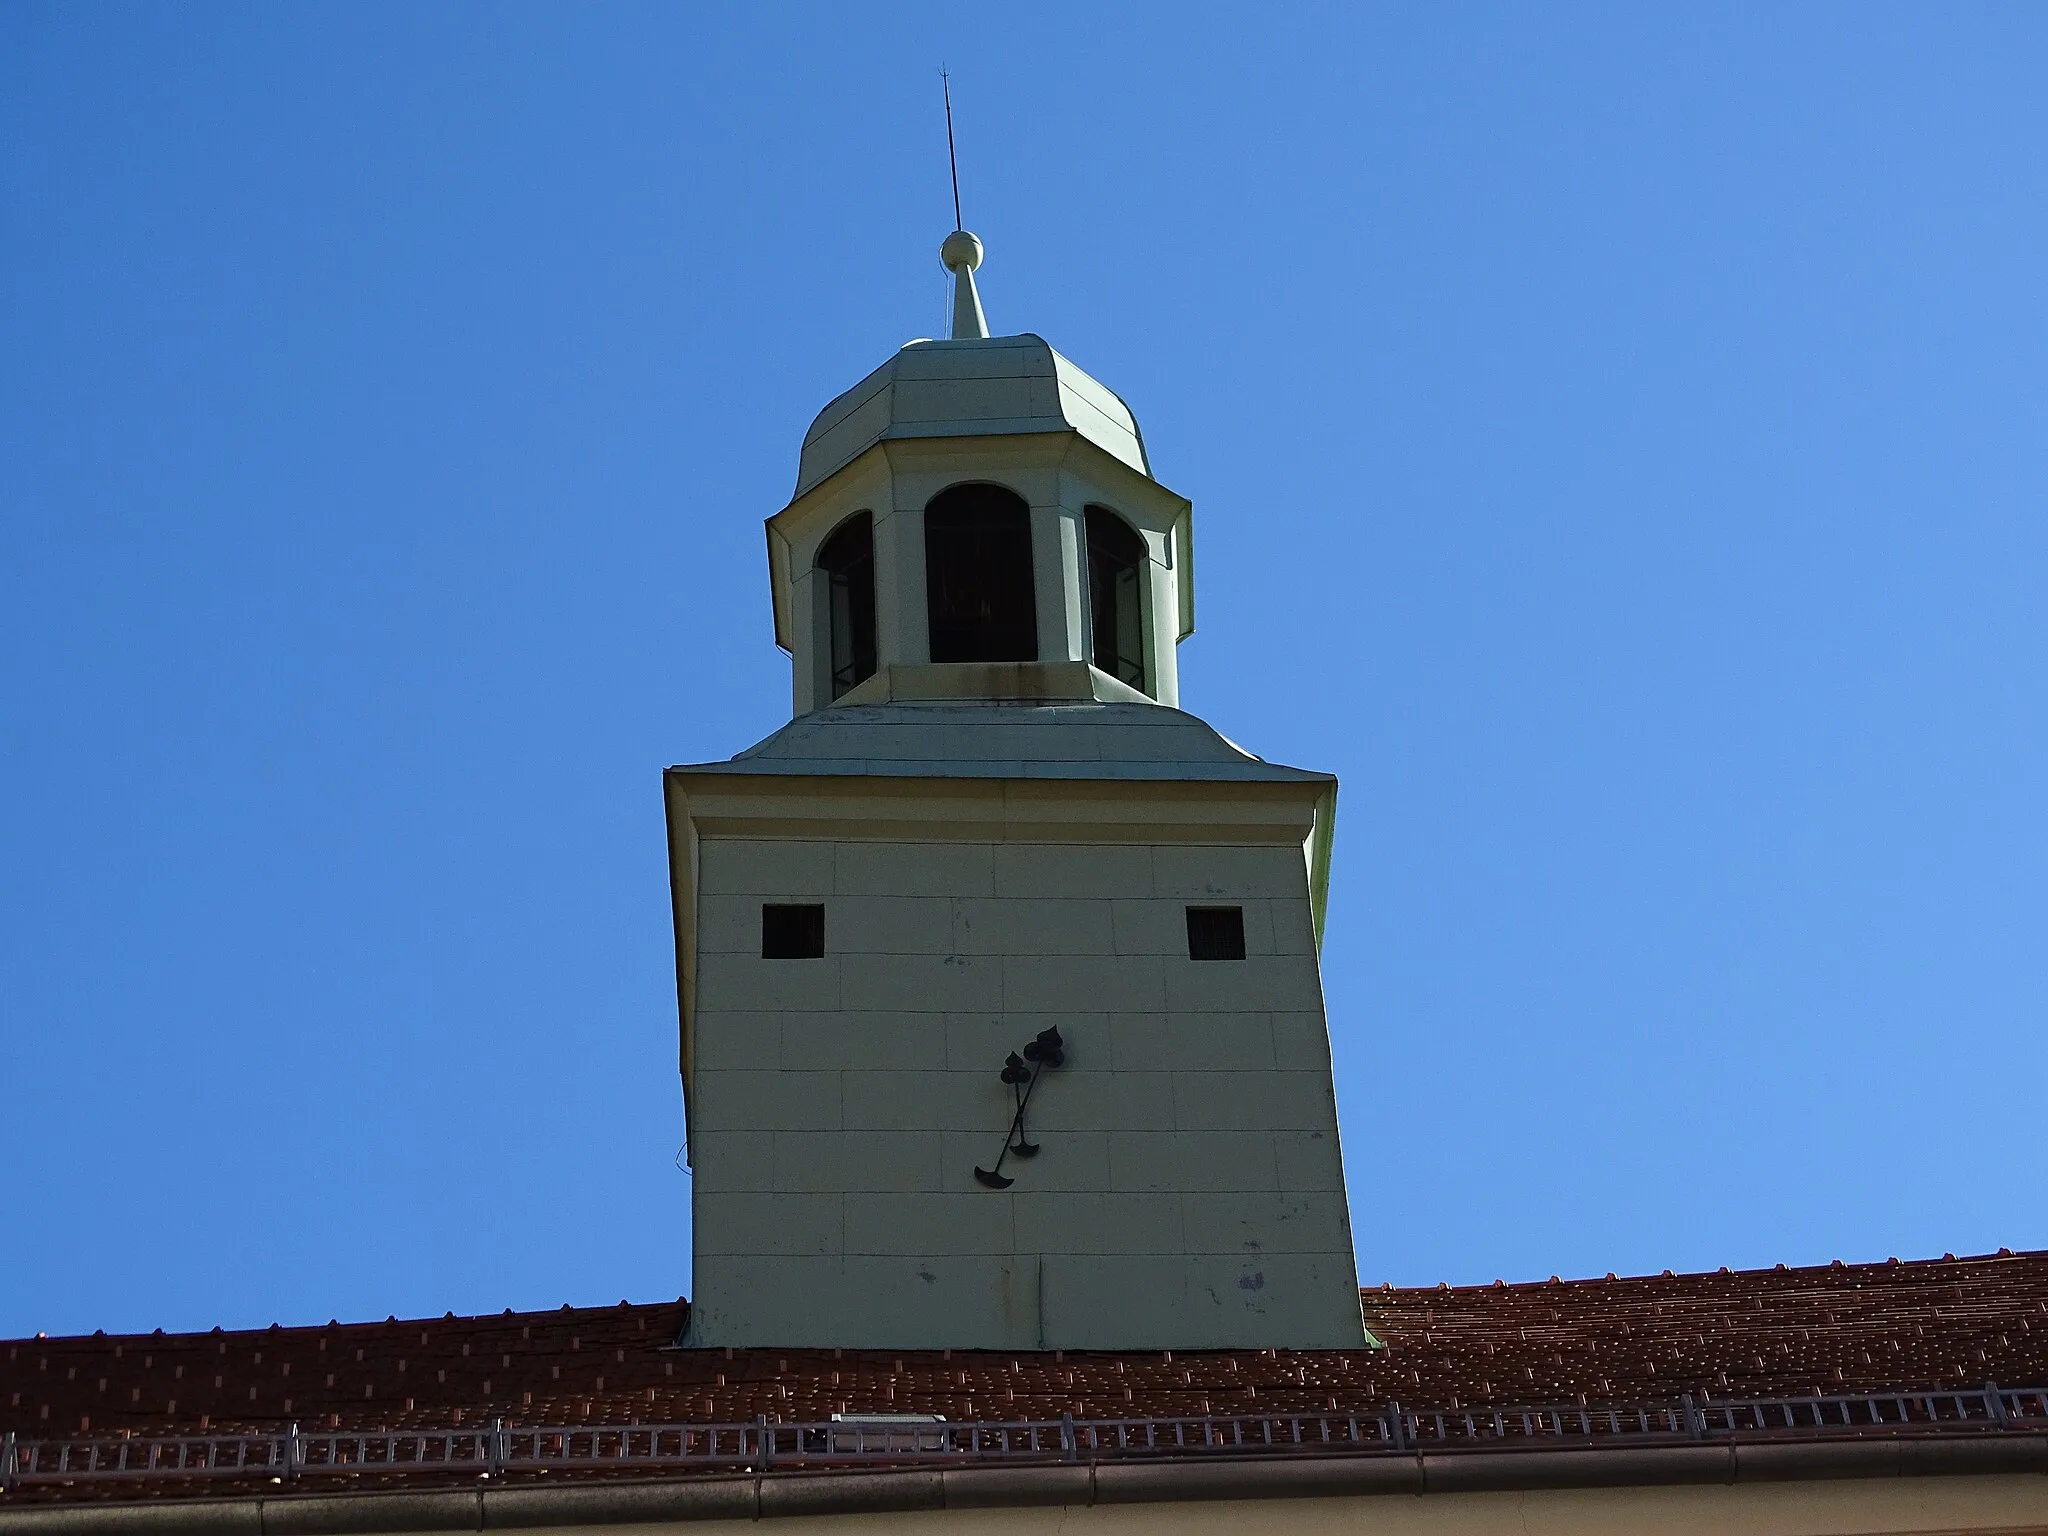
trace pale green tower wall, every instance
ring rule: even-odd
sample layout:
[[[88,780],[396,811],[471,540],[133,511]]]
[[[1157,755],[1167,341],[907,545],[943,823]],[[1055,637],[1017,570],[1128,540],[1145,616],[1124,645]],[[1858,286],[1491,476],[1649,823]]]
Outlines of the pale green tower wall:
[[[690,1102],[694,1234],[691,1344],[997,1348],[1355,1347],[1362,1339],[1305,850],[1324,784],[897,783],[882,816],[911,820],[910,836],[861,822],[861,786],[688,780],[684,815],[695,829]],[[973,1178],[1001,1150],[1014,1099],[998,1074],[1006,1055],[1049,1026],[1059,1027],[1069,1055],[1035,1090],[1026,1122],[1040,1155],[1004,1165],[1016,1184],[996,1192]],[[808,961],[761,958],[762,904],[822,903],[827,953]],[[1185,911],[1190,904],[1242,907],[1245,959],[1190,960]]]

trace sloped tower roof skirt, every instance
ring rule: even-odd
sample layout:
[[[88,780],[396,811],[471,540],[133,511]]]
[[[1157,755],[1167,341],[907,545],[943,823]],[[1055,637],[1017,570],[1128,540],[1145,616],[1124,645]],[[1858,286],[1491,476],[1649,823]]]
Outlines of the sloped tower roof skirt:
[[[802,496],[870,448],[885,440],[1073,431],[1148,478],[1152,475],[1139,428],[1130,410],[1116,394],[1055,351],[1041,336],[1026,334],[983,339],[911,342],[850,390],[831,401],[815,419],[804,439],[795,496]]]
[[[1202,720],[1179,710],[1148,703],[953,701],[839,706],[800,717],[729,761],[677,766],[669,771],[680,774],[761,774],[835,776],[1293,783],[1334,786],[1331,775],[1266,762],[1231,742]]]

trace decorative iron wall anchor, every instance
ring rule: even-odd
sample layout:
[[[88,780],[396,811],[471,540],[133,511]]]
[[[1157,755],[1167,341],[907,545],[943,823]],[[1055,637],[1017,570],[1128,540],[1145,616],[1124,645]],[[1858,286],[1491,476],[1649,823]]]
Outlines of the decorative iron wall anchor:
[[[974,1168],[975,1178],[986,1187],[1001,1190],[1015,1182],[1001,1173],[1004,1160],[1011,1155],[1027,1159],[1036,1156],[1041,1148],[1026,1139],[1023,1127],[1026,1108],[1037,1081],[1044,1071],[1062,1066],[1064,1059],[1064,1044],[1059,1032],[1055,1026],[1041,1032],[1018,1053],[1010,1053],[1001,1072],[1001,1080],[1012,1087],[1016,1106],[1003,1148],[993,1169]]]

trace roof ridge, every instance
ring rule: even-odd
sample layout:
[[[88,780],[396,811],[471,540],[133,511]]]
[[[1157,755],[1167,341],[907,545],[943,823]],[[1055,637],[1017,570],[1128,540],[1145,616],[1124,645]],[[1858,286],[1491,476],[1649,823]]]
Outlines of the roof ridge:
[[[1506,1291],[1514,1292],[1547,1291],[1554,1287],[1582,1287],[1669,1281],[1707,1281],[1781,1275],[1789,1277],[1872,1272],[1891,1272],[1942,1267],[2048,1260],[2048,1249],[2028,1250],[2000,1249],[1993,1253],[1958,1256],[1952,1253],[1921,1259],[1846,1262],[1839,1259],[1820,1264],[1793,1266],[1783,1264],[1747,1269],[1720,1268],[1710,1271],[1663,1272],[1647,1274],[1589,1276],[1564,1279],[1556,1275],[1536,1280],[1476,1282],[1405,1286],[1384,1282],[1378,1287],[1361,1287],[1363,1296],[1404,1295],[1452,1295]]]

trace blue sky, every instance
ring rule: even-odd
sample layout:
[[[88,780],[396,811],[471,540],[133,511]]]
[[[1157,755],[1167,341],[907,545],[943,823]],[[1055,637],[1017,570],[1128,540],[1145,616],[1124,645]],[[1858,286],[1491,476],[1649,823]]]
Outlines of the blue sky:
[[[2023,6],[1579,6],[691,8],[649,5],[53,5],[0,8],[0,1168],[0,1333],[227,1326],[660,1298],[688,1290],[688,1226],[658,771],[740,750],[787,717],[787,663],[771,642],[760,520],[783,503],[814,410],[946,314],[936,247],[951,221],[936,66],[953,68],[967,222],[989,245],[981,286],[996,331],[1036,330],[1129,400],[1163,479],[1197,506],[1201,629],[1182,649],[1183,703],[1256,752],[1343,779],[1325,974],[1362,1280],[1458,1282],[2048,1246],[2048,717],[2048,12]]]

